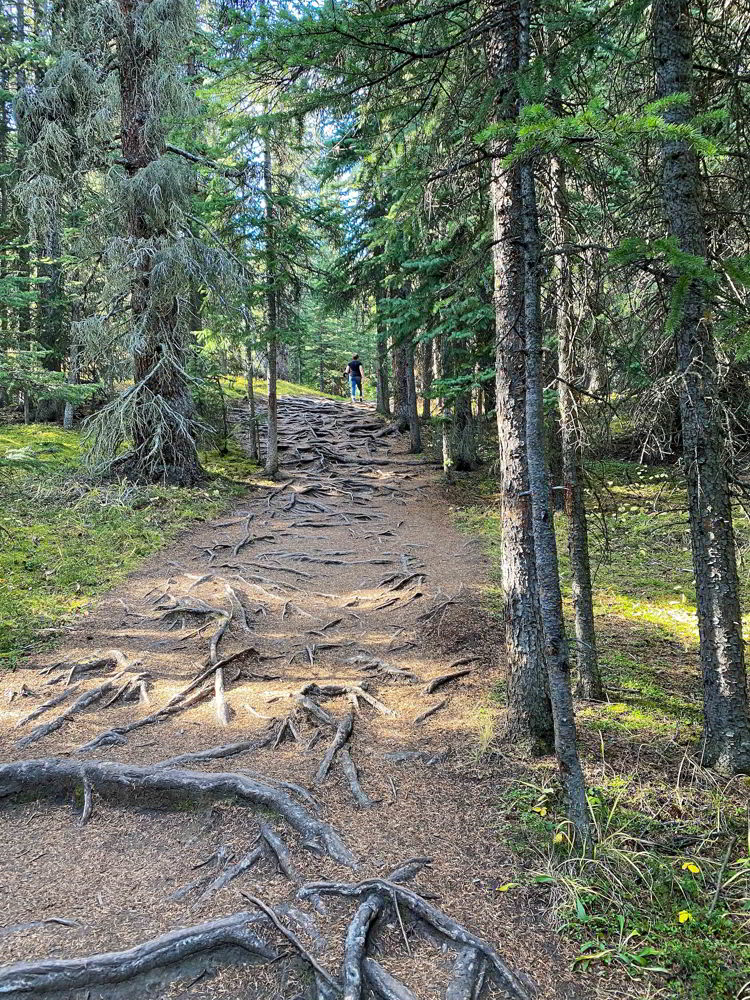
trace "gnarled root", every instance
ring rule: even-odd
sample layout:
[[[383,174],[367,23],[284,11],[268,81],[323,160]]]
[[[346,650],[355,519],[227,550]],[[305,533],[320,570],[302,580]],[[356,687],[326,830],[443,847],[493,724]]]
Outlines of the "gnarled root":
[[[522,982],[509,968],[491,945],[463,927],[416,893],[395,882],[382,879],[369,879],[355,885],[327,882],[314,882],[303,886],[299,894],[301,898],[323,895],[337,895],[356,898],[378,893],[385,904],[390,901],[410,911],[414,917],[428,925],[432,931],[463,948],[473,948],[486,959],[489,973],[513,1000],[529,1000],[529,994]]]
[[[281,789],[238,773],[207,773],[171,768],[145,767],[105,762],[88,762],[84,764],[56,758],[47,758],[0,765],[0,798],[41,789],[70,790],[87,780],[92,788],[105,795],[168,793],[196,799],[222,800],[228,796],[271,809],[279,814],[302,836],[305,847],[328,855],[342,864],[354,865],[354,858],[335,830],[328,824],[316,818]]]
[[[251,930],[249,925],[260,922],[258,917],[247,912],[241,911],[230,916],[191,927],[172,931],[127,950],[71,959],[45,959],[40,961],[19,963],[0,968],[0,996],[27,994],[36,997],[55,991],[82,989],[105,985],[114,985],[163,967],[173,966],[193,956],[228,947],[240,948],[261,960],[272,961],[278,957],[275,951]]]

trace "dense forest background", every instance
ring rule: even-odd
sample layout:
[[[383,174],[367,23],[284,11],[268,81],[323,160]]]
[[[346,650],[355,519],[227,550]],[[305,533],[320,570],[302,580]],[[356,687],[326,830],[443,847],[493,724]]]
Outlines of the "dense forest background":
[[[344,367],[355,350],[365,363],[365,396],[417,454],[427,449],[452,485],[478,470],[493,482],[502,514],[498,563],[507,679],[505,733],[534,754],[557,753],[571,842],[586,855],[602,834],[587,800],[572,699],[601,703],[611,682],[597,652],[590,548],[598,553],[595,570],[618,549],[607,462],[653,467],[654,511],[668,478],[674,507],[658,512],[682,517],[678,548],[690,554],[701,675],[690,683],[703,706],[700,763],[728,779],[750,773],[750,734],[742,620],[750,416],[750,153],[750,30],[743,4],[729,0],[608,0],[604,3],[440,0],[297,3],[164,0],[19,0],[0,6],[0,403],[5,421],[81,429],[88,477],[193,488],[205,481],[207,448],[227,449],[232,406],[247,398],[250,456],[278,475],[276,396],[283,381],[346,396]],[[30,456],[0,456],[0,476]],[[633,533],[632,562],[647,554]]]

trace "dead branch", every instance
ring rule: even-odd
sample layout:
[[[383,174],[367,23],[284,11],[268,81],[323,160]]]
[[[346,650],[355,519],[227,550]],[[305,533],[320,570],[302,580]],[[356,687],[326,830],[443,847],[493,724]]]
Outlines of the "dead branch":
[[[331,987],[338,993],[338,986],[330,975],[303,946],[296,935],[282,924],[276,913],[259,899],[246,893],[242,892],[243,897],[261,910],[271,921],[277,929],[294,947],[301,956],[315,971]]]

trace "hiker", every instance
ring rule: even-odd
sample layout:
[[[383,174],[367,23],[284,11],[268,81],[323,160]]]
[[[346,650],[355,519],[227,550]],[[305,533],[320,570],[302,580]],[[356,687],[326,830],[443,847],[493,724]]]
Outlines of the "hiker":
[[[362,391],[363,367],[358,354],[354,353],[347,366],[345,374],[349,377],[352,403],[356,401],[356,392],[358,387],[359,391],[360,402],[363,400]]]

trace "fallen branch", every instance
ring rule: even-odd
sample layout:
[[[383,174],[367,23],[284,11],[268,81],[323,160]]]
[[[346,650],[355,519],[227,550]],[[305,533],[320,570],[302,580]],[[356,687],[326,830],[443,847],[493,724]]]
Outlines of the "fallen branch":
[[[338,986],[330,975],[304,947],[294,933],[283,925],[274,911],[259,899],[243,892],[242,896],[261,910],[271,921],[277,929],[294,947],[301,956],[329,986],[338,992]]]
[[[444,699],[421,714],[414,720],[414,724],[418,725],[422,723],[441,709],[447,704],[449,699]]]

